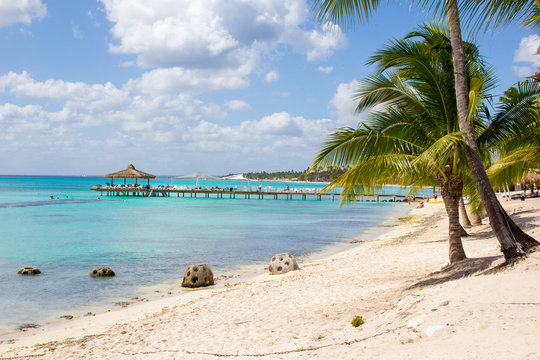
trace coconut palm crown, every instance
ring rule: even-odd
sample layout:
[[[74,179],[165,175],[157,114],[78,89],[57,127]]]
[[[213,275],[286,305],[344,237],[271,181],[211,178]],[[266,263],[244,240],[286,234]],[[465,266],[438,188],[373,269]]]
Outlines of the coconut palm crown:
[[[347,169],[344,174],[328,185],[327,189],[342,187],[342,203],[353,200],[357,194],[371,191],[389,182],[411,187],[411,192],[424,185],[440,184],[450,222],[450,263],[463,259],[465,255],[461,246],[458,203],[462,193],[463,174],[467,172],[467,167],[463,136],[460,131],[455,96],[450,42],[447,32],[432,25],[424,25],[401,40],[395,40],[370,58],[369,63],[377,66],[377,71],[361,83],[356,95],[358,112],[370,110],[367,119],[356,128],[342,128],[330,135],[312,164],[311,169],[337,167]],[[471,44],[465,44],[467,68],[471,97],[469,115],[471,119],[476,119],[487,92],[493,85],[491,71],[483,63],[475,46]]]

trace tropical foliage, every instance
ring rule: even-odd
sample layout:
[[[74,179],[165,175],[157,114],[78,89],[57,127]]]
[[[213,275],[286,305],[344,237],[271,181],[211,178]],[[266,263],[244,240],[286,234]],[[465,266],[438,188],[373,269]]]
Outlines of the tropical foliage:
[[[458,206],[462,193],[463,176],[468,171],[464,149],[464,140],[460,131],[456,106],[451,48],[447,32],[434,26],[423,26],[417,31],[410,33],[405,39],[394,41],[371,57],[370,62],[378,67],[376,73],[362,82],[357,94],[358,111],[371,110],[368,120],[360,124],[358,128],[343,128],[330,135],[312,165],[312,169],[332,167],[341,167],[347,169],[345,173],[327,186],[328,190],[339,186],[342,190],[342,201],[353,200],[357,194],[369,191],[389,182],[410,186],[413,192],[419,187],[436,183],[440,184],[450,222],[451,262],[461,260],[465,256],[461,245]],[[471,90],[469,118],[476,119],[487,91],[493,85],[490,70],[483,64],[476,48],[471,44],[465,44],[468,76]]]
[[[477,128],[479,131],[477,136],[479,145],[482,150],[483,158],[490,180],[495,187],[502,189],[519,181],[532,169],[540,169],[540,84],[529,81],[519,83],[508,89],[500,99],[498,104],[490,111],[489,103],[485,105],[479,115]],[[482,211],[482,204],[471,179],[466,177],[464,191],[470,198],[472,211],[477,214]]]
[[[502,136],[493,137],[488,134],[486,141],[491,142],[491,148],[495,149],[498,159],[488,170],[493,185],[501,187],[508,182],[518,181],[526,175],[530,169],[540,169],[540,83],[527,81],[509,89],[500,100],[498,111],[493,117],[491,124],[495,124],[504,131]]]
[[[305,171],[297,171],[293,170],[287,171],[265,172],[267,171],[259,172],[254,172],[246,173],[245,176],[249,179],[265,180],[282,179],[305,181],[323,182],[327,182],[335,180],[338,177],[343,174],[344,171],[340,169],[335,168],[326,170],[309,172],[307,168]]]
[[[474,125],[467,119],[470,114],[469,97],[470,93],[464,48],[462,40],[460,18],[460,10],[470,16],[469,20],[474,22],[475,16],[484,17],[480,24],[493,21],[487,25],[502,25],[517,20],[525,20],[526,24],[534,26],[538,25],[538,14],[540,10],[540,0],[510,0],[410,0],[411,4],[423,9],[431,10],[447,17],[452,49],[453,71],[455,80],[454,85],[460,130],[462,131],[470,172],[476,188],[488,214],[491,226],[499,242],[506,261],[509,262],[533,248],[540,245],[537,241],[522,231],[512,220],[500,205],[496,197],[482,162],[481,154],[476,141]],[[315,0],[313,6],[317,13],[317,18],[321,21],[336,23],[348,27],[356,23],[366,21],[381,3],[381,0]]]
[[[461,13],[475,29],[488,29],[509,24],[517,20],[525,26],[536,28],[540,27],[540,0],[457,0]],[[313,6],[317,11],[317,17],[322,20],[340,23],[347,28],[353,27],[356,22],[365,23],[373,14],[383,1],[379,0],[315,0]],[[432,11],[435,15],[446,16],[450,0],[409,0],[411,6],[424,10]]]

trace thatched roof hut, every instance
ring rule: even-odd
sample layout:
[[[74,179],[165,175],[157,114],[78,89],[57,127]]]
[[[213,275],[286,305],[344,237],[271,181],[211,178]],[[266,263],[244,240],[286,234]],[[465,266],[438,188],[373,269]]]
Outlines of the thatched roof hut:
[[[154,175],[137,170],[132,164],[129,164],[127,168],[124,170],[104,175],[105,178],[111,178],[111,186],[113,183],[113,178],[123,178],[126,185],[126,178],[136,178],[136,185],[139,179],[137,178],[148,179],[148,185],[149,183],[149,179],[153,179],[157,177]]]
[[[540,169],[530,169],[529,171],[521,180],[522,183],[531,184],[539,184],[540,182]]]

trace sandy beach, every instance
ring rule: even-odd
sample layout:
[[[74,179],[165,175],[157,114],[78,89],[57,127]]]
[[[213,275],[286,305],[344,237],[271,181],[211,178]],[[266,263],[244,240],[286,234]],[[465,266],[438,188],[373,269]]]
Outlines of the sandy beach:
[[[359,243],[354,248],[317,261],[300,264],[301,270],[281,275],[262,275],[243,283],[229,278],[225,287],[191,291],[187,294],[141,303],[95,316],[76,318],[0,338],[0,359],[212,359],[220,357],[239,359],[261,358],[276,359],[540,359],[540,287],[540,252],[535,253],[511,267],[496,271],[490,270],[504,261],[486,218],[483,225],[468,230],[470,236],[462,239],[468,259],[448,268],[447,220],[441,203],[414,210],[404,223],[372,241]],[[540,199],[501,201],[515,221],[529,234],[540,240]],[[358,327],[350,326],[354,316],[362,316],[366,323]]]

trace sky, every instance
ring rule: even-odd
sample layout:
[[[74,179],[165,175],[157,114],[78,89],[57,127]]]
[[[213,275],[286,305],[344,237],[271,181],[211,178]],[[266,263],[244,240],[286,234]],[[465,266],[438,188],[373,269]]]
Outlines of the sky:
[[[345,31],[335,24],[317,24],[309,0],[54,0],[0,0],[0,174],[41,175],[100,175],[125,168],[131,163],[140,170],[158,175],[182,175],[198,171],[215,175],[261,171],[303,170],[308,167],[328,134],[340,127],[358,125],[365,115],[354,113],[353,94],[359,82],[374,70],[365,64],[371,54],[393,39],[401,37],[423,22],[438,21],[433,15],[409,8],[407,1],[383,5],[367,23]],[[540,65],[536,51],[540,43],[540,36],[516,24],[472,37],[486,61],[493,65],[498,81],[494,96],[501,95],[505,89],[534,72]]]

